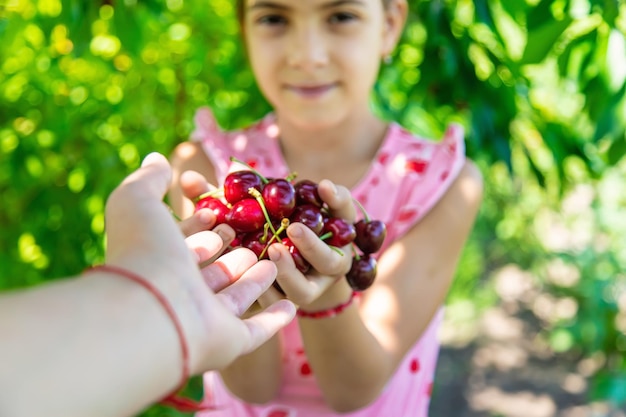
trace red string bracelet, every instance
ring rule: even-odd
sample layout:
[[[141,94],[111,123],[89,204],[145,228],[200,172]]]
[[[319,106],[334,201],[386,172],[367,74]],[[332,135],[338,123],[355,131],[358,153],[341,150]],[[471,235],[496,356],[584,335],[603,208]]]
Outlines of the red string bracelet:
[[[347,301],[336,306],[328,309],[310,312],[304,311],[300,309],[297,310],[297,316],[299,317],[315,319],[326,318],[334,317],[342,312],[353,303],[354,298],[359,294],[354,290]]]
[[[160,401],[161,404],[172,407],[183,412],[188,412],[205,411],[214,408],[207,404],[178,396],[177,393],[185,386],[187,381],[190,376],[189,361],[189,347],[182,328],[182,325],[173,308],[165,296],[149,281],[137,274],[123,268],[111,265],[98,265],[90,268],[84,272],[95,272],[99,271],[103,272],[112,273],[129,279],[140,285],[153,295],[164,309],[174,325],[180,343],[183,363],[181,380],[176,389]]]

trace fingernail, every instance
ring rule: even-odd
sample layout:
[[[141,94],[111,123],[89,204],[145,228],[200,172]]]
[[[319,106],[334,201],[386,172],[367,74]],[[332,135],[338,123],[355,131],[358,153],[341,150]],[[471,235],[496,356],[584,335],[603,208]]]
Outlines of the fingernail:
[[[337,189],[334,183],[331,182],[331,189],[333,193],[333,194],[335,197],[338,193]]]
[[[218,227],[219,228],[215,228],[213,231],[219,235],[222,240],[227,242],[231,240],[232,240],[232,238],[231,234],[227,231]]]
[[[303,226],[302,225],[294,224],[293,226],[289,228],[289,234],[291,237],[295,237],[297,238],[302,236],[303,234],[302,228]]]
[[[212,221],[213,215],[210,210],[211,209],[201,209],[198,214],[198,217],[201,222],[205,224],[209,224]]]
[[[268,255],[271,261],[272,261],[276,262],[280,260],[281,255],[279,251],[275,248],[272,246],[271,245],[268,249]]]
[[[162,157],[162,155],[156,152],[152,152],[145,157],[142,162],[142,167],[152,164],[159,161]]]

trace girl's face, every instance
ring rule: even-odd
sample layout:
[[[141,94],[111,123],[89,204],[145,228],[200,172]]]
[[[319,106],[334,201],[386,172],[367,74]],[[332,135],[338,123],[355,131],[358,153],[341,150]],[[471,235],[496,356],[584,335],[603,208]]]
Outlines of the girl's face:
[[[260,88],[279,116],[301,127],[316,128],[328,127],[360,112],[369,111],[369,94],[377,76],[381,59],[392,50],[400,34],[404,20],[403,9],[391,6],[385,8],[381,0],[245,0],[242,23],[250,62]]]

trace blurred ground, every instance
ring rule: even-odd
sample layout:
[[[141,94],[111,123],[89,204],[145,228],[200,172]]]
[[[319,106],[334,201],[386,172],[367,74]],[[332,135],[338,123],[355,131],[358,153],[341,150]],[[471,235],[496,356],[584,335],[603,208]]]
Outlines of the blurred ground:
[[[580,361],[575,358],[553,352],[539,335],[542,314],[554,313],[569,306],[550,305],[550,300],[542,300],[526,275],[514,267],[508,267],[501,272],[495,287],[501,300],[496,305],[474,319],[459,319],[473,314],[463,314],[461,306],[452,307],[441,333],[443,344],[437,372],[431,405],[430,417],[626,417],[626,408],[619,410],[604,404],[591,404],[586,401],[588,383],[586,378],[597,366],[593,360]]]

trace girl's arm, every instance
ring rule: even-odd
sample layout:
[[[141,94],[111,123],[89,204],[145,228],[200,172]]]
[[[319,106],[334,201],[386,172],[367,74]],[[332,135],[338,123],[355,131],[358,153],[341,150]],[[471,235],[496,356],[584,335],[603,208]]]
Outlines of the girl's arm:
[[[444,197],[411,231],[387,249],[379,260],[376,282],[362,293],[361,305],[354,304],[335,317],[318,319],[300,318],[299,322],[308,359],[325,398],[330,407],[340,412],[351,411],[365,406],[375,400],[396,370],[404,356],[422,335],[435,313],[444,301],[454,275],[457,263],[478,211],[482,195],[482,177],[473,164],[468,162]],[[308,311],[322,310],[341,304],[349,298],[351,291],[345,279],[341,279],[314,302],[301,307]],[[279,282],[284,278],[281,271],[290,268],[279,260]],[[299,248],[308,246],[304,241]]]
[[[232,393],[246,402],[256,404],[264,404],[276,397],[280,388],[281,378],[281,359],[280,337],[276,335],[252,353],[240,357],[227,367],[220,370],[220,374],[225,384]],[[248,313],[253,313],[260,308],[257,303]],[[272,372],[267,374],[262,372]]]
[[[275,336],[256,350],[236,360],[229,366],[220,371],[225,383],[232,392],[245,401],[255,403],[263,403],[272,399],[278,391],[281,381],[281,373],[280,347],[278,337]],[[188,218],[193,212],[193,205],[187,196],[198,196],[207,190],[207,184],[217,184],[213,167],[211,162],[198,143],[185,142],[177,146],[171,158],[172,166],[174,171],[173,184],[168,195],[170,204],[175,213],[182,218]],[[189,170],[196,171],[204,177],[203,181],[198,181],[196,177],[182,185],[180,181],[181,174]],[[258,302],[252,308],[258,308]],[[245,313],[251,314],[252,310]]]

